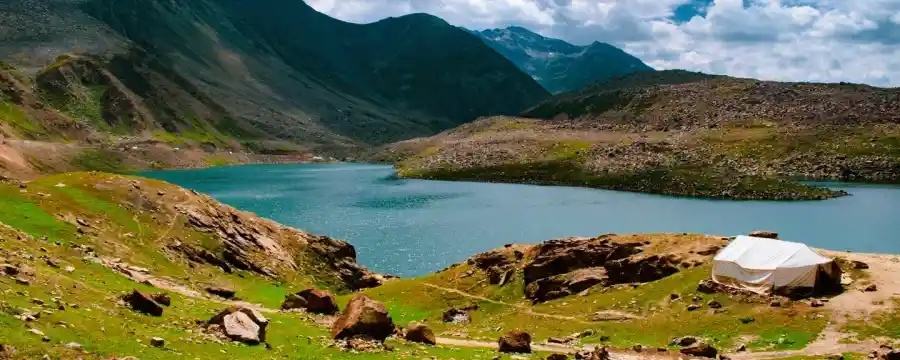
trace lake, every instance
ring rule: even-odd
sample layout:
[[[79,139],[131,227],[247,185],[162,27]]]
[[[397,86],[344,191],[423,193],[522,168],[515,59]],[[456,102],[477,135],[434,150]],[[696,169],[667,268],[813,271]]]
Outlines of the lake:
[[[778,231],[783,239],[803,242],[815,247],[862,252],[900,253],[900,186],[829,184],[853,195],[828,201],[787,202],[700,200],[581,188],[395,179],[391,166],[351,164],[303,165],[257,165],[190,170],[149,172],[142,175],[167,181],[208,194],[227,204],[300,229],[347,240],[357,248],[360,262],[377,271],[408,277],[430,273],[479,253],[511,243],[533,243],[564,236],[594,236],[607,233],[681,232],[734,235],[760,229]]]

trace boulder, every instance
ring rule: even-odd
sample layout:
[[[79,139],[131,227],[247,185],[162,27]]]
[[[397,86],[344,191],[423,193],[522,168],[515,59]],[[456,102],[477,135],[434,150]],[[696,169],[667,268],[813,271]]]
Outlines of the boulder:
[[[221,311],[207,322],[207,326],[216,325],[223,331],[224,335],[234,341],[238,341],[250,345],[256,345],[265,342],[266,333],[269,322],[264,316],[257,311],[253,309],[242,307],[233,307]]]
[[[560,354],[556,353],[558,354],[552,354],[547,357],[546,360],[568,360],[568,356],[564,354]]]
[[[522,331],[509,331],[498,339],[499,351],[503,353],[531,353],[531,335]]]
[[[900,360],[900,350],[888,350],[880,354],[879,359],[882,360]]]
[[[610,356],[608,350],[604,347],[595,347],[594,351],[583,351],[576,353],[575,358],[577,360],[609,360]]]
[[[134,311],[154,316],[163,316],[163,307],[151,297],[135,289],[132,293],[124,296],[122,300],[131,307]]]
[[[332,335],[334,339],[345,339],[357,336],[365,336],[376,340],[383,341],[394,332],[394,323],[383,304],[359,293],[349,301],[347,306],[341,315],[334,323],[332,327]]]
[[[19,274],[21,270],[17,267],[13,265],[9,264],[3,264],[1,265],[0,266],[0,271],[1,271],[6,275],[11,276],[15,276]]]
[[[681,349],[680,352],[685,355],[699,357],[714,358],[718,355],[718,350],[708,344],[704,342],[697,342]]]
[[[411,322],[408,326],[404,337],[407,341],[427,344],[432,345],[436,345],[436,339],[434,333],[428,325],[416,322]]]
[[[214,286],[210,286],[205,289],[206,292],[213,295],[221,297],[225,299],[231,299],[235,297],[236,291],[227,288]]]
[[[496,267],[491,267],[486,270],[488,276],[488,280],[491,285],[498,285],[503,286],[511,281],[515,274],[515,269],[511,267],[502,267],[494,266]]]
[[[869,265],[866,263],[861,261],[853,260],[852,259],[851,264],[852,268],[855,269],[860,270],[864,270],[869,269]]]
[[[165,341],[163,338],[157,337],[153,337],[150,341],[150,345],[154,347],[161,348],[165,347]]]
[[[470,312],[478,309],[477,305],[467,307],[463,308],[453,308],[448,310],[443,313],[442,317],[442,321],[446,323],[467,323],[471,321]]]
[[[696,304],[689,304],[686,309],[689,311],[695,311],[701,308],[701,306]]]
[[[714,280],[706,279],[708,280],[703,280],[698,283],[697,291],[706,294],[712,294],[718,292],[718,285]]]
[[[871,284],[862,289],[866,292],[874,292],[878,291],[878,289],[876,284]]]
[[[297,293],[287,295],[281,306],[282,310],[299,309],[305,309],[311,313],[331,315],[338,313],[339,309],[336,302],[333,294],[329,292],[315,289],[308,289]]]
[[[153,295],[152,294],[151,298],[158,303],[166,307],[171,306],[171,298],[168,294],[164,293],[158,293]]]
[[[774,239],[778,239],[779,234],[777,232],[762,230],[758,230],[750,233],[749,236],[753,237],[762,238]]]
[[[698,338],[691,336],[682,336],[684,337],[679,337],[672,340],[670,343],[671,346],[679,346],[683,347],[692,345],[698,342]]]

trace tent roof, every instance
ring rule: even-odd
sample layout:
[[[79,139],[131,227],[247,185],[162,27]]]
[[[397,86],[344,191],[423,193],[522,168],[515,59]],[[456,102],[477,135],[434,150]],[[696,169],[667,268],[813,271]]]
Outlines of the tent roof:
[[[777,268],[793,268],[813,266],[830,262],[834,260],[820,255],[804,244],[784,241],[746,236],[738,236],[715,257],[715,261],[733,262],[745,269],[762,270],[773,270]]]

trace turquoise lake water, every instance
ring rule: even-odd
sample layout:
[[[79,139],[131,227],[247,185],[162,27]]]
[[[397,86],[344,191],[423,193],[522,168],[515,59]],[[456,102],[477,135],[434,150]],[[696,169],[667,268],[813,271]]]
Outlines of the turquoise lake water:
[[[900,253],[900,187],[868,185],[829,184],[850,192],[852,196],[827,201],[787,202],[698,200],[581,188],[394,179],[391,166],[346,164],[334,165],[259,165],[191,170],[151,172],[142,175],[167,181],[208,194],[225,203],[300,229],[347,240],[357,248],[360,262],[377,271],[404,276],[417,276],[438,270],[478,253],[510,243],[532,243],[565,236],[594,236],[607,233],[682,232],[734,235],[760,229],[778,231],[783,239],[804,242],[815,247],[862,252]]]

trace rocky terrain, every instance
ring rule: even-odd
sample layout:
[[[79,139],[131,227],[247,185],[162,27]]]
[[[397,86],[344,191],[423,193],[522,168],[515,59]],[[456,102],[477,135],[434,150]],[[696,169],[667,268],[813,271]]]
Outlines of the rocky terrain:
[[[413,15],[365,25],[348,24],[318,13],[301,1],[275,1],[263,6],[244,0],[210,1],[14,0],[0,4],[0,87],[0,133],[6,138],[68,143],[115,144],[124,138],[160,142],[184,149],[186,143],[209,150],[273,154],[317,152],[342,157],[377,144],[435,133],[487,114],[516,113],[549,96],[541,86],[471,34],[428,15]]]
[[[609,44],[596,42],[586,46],[576,46],[561,40],[544,37],[527,29],[515,26],[503,29],[492,29],[472,32],[487,44],[534,78],[547,90],[555,94],[579,89],[596,82],[626,75],[637,72],[654,70],[639,59]]]
[[[437,358],[493,359],[498,352],[522,359],[667,359],[676,357],[791,358],[845,353],[848,359],[873,350],[883,359],[893,359],[891,339],[898,315],[893,297],[900,289],[894,275],[900,261],[895,256],[835,253],[847,274],[843,293],[829,297],[797,300],[753,296],[707,286],[712,255],[728,242],[724,237],[687,234],[605,235],[592,238],[565,238],[534,245],[509,245],[419,279],[397,279],[373,273],[357,263],[354,248],[342,241],[289,228],[218,203],[208,197],[158,181],[97,173],[67,173],[26,182],[0,181],[0,352],[4,359],[142,359],[203,358],[215,353],[238,359],[268,357],[358,359]]]
[[[796,179],[895,183],[900,181],[900,131],[896,114],[900,103],[900,94],[896,90],[846,84],[793,84],[729,78],[677,71],[646,73],[600,83],[578,92],[559,95],[527,111],[526,115],[540,118],[489,117],[435,136],[396,143],[375,154],[375,158],[396,163],[401,176],[425,178],[573,185],[681,196],[736,199],[774,199],[778,200],[825,199],[845,194],[796,183]]]

